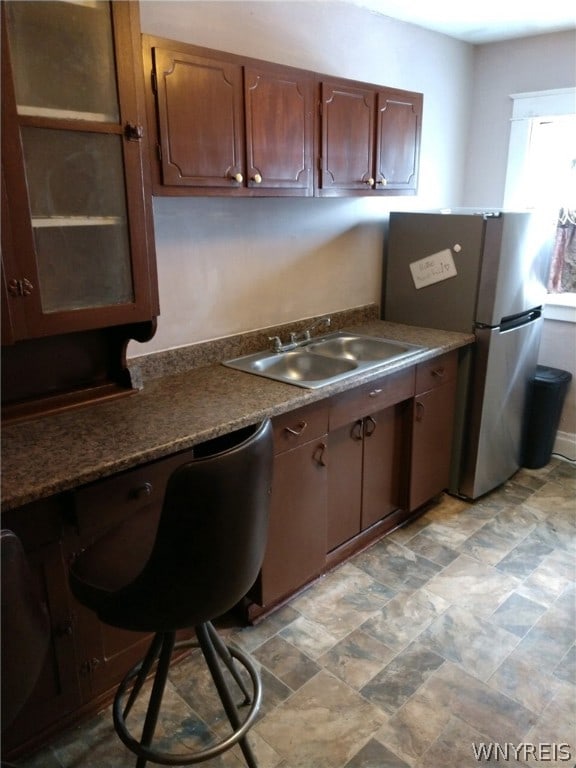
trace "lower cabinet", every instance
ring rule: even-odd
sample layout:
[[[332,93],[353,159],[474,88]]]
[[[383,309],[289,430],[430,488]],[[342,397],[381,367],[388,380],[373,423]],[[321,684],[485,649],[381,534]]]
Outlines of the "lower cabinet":
[[[412,512],[449,486],[457,378],[458,352],[452,352],[416,366],[416,395],[411,405],[412,413],[412,435],[410,461],[410,479],[408,489],[408,510]]]
[[[268,609],[320,575],[324,569],[326,548],[327,482],[327,440],[328,408],[326,402],[320,402],[273,419],[275,455],[267,550],[260,574],[251,595],[255,602]],[[258,608],[253,606],[250,616],[258,615]]]
[[[409,442],[409,404],[414,392],[414,370],[408,369],[334,398],[330,409],[328,499],[327,552],[331,551],[397,510],[403,506]]]
[[[453,352],[273,418],[275,456],[268,542],[262,569],[247,601],[246,612],[251,621],[271,611],[314,579],[359,549],[416,514],[416,510],[448,486],[450,465],[458,354]],[[76,554],[96,540],[121,527],[123,537],[113,536],[119,545],[112,558],[127,558],[145,530],[155,530],[168,477],[177,466],[193,457],[193,451],[185,451],[2,515],[2,527],[12,529],[21,539],[44,594],[49,611],[52,634],[44,668],[32,696],[13,724],[3,734],[3,758],[13,759],[29,751],[105,702],[128,669],[142,657],[150,636],[107,627],[74,600],[68,589],[68,568]]]

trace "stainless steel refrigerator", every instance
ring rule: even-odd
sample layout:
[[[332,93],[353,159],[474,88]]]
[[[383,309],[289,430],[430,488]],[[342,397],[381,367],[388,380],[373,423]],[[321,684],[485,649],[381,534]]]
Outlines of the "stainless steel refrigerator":
[[[451,476],[449,492],[474,500],[509,479],[521,465],[522,439],[525,406],[530,380],[536,370],[542,320],[541,315],[551,251],[551,226],[549,220],[526,213],[456,211],[447,213],[391,213],[386,247],[382,307],[384,319],[400,323],[476,334],[476,343],[461,354]]]

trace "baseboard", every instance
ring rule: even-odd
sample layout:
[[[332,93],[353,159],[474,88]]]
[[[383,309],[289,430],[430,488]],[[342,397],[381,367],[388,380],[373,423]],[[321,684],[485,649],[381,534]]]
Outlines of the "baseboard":
[[[576,434],[566,432],[558,431],[556,435],[553,451],[554,454],[559,454],[561,458],[564,457],[571,461],[576,461]]]

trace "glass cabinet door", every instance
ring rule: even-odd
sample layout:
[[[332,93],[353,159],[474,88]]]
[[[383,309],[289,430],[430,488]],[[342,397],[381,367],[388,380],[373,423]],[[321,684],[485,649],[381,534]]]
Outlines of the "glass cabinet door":
[[[128,8],[101,0],[16,0],[5,3],[7,35],[13,92],[12,120],[24,177],[31,236],[28,249],[20,247],[17,259],[28,260],[30,307],[49,331],[88,328],[91,322],[87,312],[116,307],[99,325],[124,321],[119,308],[133,308],[139,298],[133,260],[135,227],[141,229],[146,204],[143,198],[141,161],[133,156],[142,150],[131,145],[139,143],[143,131],[133,122],[130,130],[124,129],[117,63],[127,58],[115,26],[116,17],[129,15]],[[127,193],[128,167],[139,173],[134,195]],[[21,280],[11,281],[7,274],[8,291],[19,292]],[[72,326],[54,317],[73,317]],[[131,314],[129,320],[148,319]],[[124,33],[130,25],[122,19]],[[134,92],[134,70],[132,66],[132,88]]]

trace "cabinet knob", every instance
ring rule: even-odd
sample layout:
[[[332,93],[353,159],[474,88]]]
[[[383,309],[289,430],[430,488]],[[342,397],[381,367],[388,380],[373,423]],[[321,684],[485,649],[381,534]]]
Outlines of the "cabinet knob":
[[[445,369],[443,366],[436,368],[431,371],[432,376],[438,378],[442,378],[445,374]]]
[[[377,184],[384,186],[388,185],[386,184],[388,183],[386,178],[384,177],[382,177],[382,178],[378,180]]]
[[[235,182],[242,183],[243,181],[243,176],[241,173],[237,173],[232,176],[232,180],[237,181]]]
[[[351,431],[351,435],[352,439],[358,441],[362,441],[363,437],[363,420],[359,418],[353,425]]]
[[[369,397],[373,398],[377,397],[382,393],[382,389],[380,388],[378,388],[370,392],[369,393]]]
[[[364,181],[365,184],[371,187],[373,187],[375,182],[374,178],[371,177]]]
[[[257,184],[260,184],[262,181],[262,176],[258,173],[257,173],[252,177],[252,181]]]
[[[151,496],[153,490],[153,486],[150,482],[146,482],[142,485],[133,489],[130,493],[130,497],[133,499],[139,499]]]
[[[421,401],[416,401],[415,406],[416,409],[415,414],[415,418],[416,422],[422,422],[424,417],[424,406]]]

